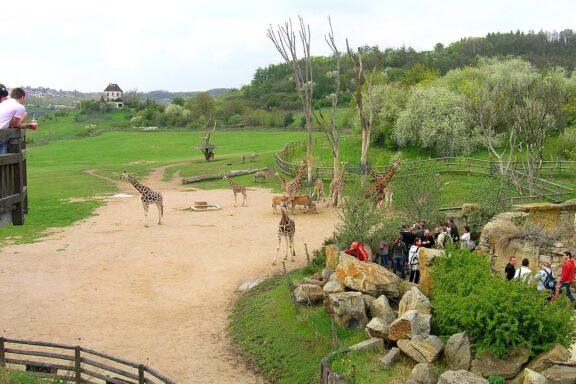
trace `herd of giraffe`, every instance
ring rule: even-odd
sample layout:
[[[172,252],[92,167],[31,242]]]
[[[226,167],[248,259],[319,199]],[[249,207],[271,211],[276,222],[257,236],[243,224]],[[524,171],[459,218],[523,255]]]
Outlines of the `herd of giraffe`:
[[[276,264],[283,237],[286,243],[286,254],[284,260],[288,260],[288,253],[292,255],[291,262],[295,259],[294,236],[296,227],[295,222],[288,214],[287,207],[292,204],[292,213],[294,206],[294,199],[299,197],[302,187],[302,176],[307,166],[307,162],[302,160],[293,180],[287,181],[278,173],[276,173],[280,181],[282,191],[288,194],[277,202],[273,200],[273,209],[279,203],[282,216],[278,228],[278,243],[276,253],[272,265]],[[393,191],[390,182],[395,172],[400,166],[400,161],[395,160],[384,175],[371,170],[370,174],[375,180],[370,186],[364,189],[364,197],[373,198],[376,205],[379,209],[382,205],[391,209]],[[121,175],[121,179],[127,179],[141,195],[145,216],[145,227],[148,227],[148,208],[150,204],[155,204],[158,209],[158,224],[161,225],[163,214],[163,199],[161,194],[140,183],[125,171]],[[342,201],[342,192],[345,184],[344,173],[347,163],[343,162],[339,174],[330,182],[329,198],[336,207],[340,206]],[[242,194],[243,198],[242,207],[247,206],[247,200],[246,187],[232,181],[228,176],[224,174],[223,178],[231,187],[234,194],[234,206],[237,207],[237,195]],[[314,187],[314,191],[309,199],[312,205],[312,196],[317,195],[317,202],[323,193],[323,181],[318,178]]]

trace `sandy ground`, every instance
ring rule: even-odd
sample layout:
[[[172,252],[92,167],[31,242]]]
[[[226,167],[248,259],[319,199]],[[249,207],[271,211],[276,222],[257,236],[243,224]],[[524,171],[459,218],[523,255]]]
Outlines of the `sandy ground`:
[[[133,197],[107,199],[108,203],[96,211],[96,215],[69,228],[56,231],[44,240],[34,244],[5,246],[0,251],[0,333],[3,337],[56,342],[81,346],[148,365],[179,383],[263,383],[262,379],[250,371],[232,350],[226,332],[228,315],[243,283],[279,272],[281,268],[270,265],[276,250],[279,215],[273,215],[271,205],[272,191],[265,189],[248,189],[248,207],[235,207],[232,189],[204,191],[195,189],[192,185],[180,185],[180,178],[167,182],[161,181],[161,169],[147,177],[144,183],[164,195],[164,221],[158,226],[156,206],[150,207],[150,228],[144,228],[144,215],[139,196],[129,183],[119,183],[120,191]],[[291,269],[306,263],[305,242],[311,255],[333,231],[336,220],[335,210],[322,205],[317,214],[296,213],[296,263],[287,263]],[[205,201],[222,206],[221,210],[206,212],[185,211],[196,201]],[[279,253],[285,254],[284,241]]]

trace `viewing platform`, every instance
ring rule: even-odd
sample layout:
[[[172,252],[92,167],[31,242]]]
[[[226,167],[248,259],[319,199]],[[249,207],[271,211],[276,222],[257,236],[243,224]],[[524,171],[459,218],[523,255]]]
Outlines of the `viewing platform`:
[[[8,140],[8,153],[0,154],[0,227],[12,224],[15,225],[24,225],[24,216],[28,210],[27,185],[26,151],[25,146],[25,134],[24,130],[18,129],[0,129],[0,140]]]

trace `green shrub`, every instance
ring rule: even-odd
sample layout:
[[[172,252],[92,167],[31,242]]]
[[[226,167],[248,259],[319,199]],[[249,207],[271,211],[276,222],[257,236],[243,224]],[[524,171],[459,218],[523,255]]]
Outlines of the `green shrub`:
[[[500,176],[496,176],[483,179],[471,190],[467,201],[479,204],[480,208],[467,214],[467,222],[470,227],[480,229],[484,227],[497,213],[509,211],[512,205],[511,201],[511,197],[516,195],[514,188],[506,179]]]
[[[557,150],[560,157],[567,160],[576,160],[576,127],[570,127],[565,130],[560,136],[557,145],[558,145]]]
[[[505,384],[505,380],[504,377],[500,376],[496,376],[492,375],[494,376],[489,376],[488,379],[489,384]]]
[[[576,338],[576,324],[570,319],[574,312],[567,304],[564,297],[552,303],[548,303],[545,293],[537,291],[534,286],[514,281],[506,281],[496,275],[490,273],[488,257],[462,250],[453,250],[446,256],[438,259],[432,269],[433,288],[431,299],[435,312],[432,320],[435,334],[446,336],[465,331],[469,333],[475,351],[489,350],[499,357],[506,356],[511,348],[522,346],[530,349],[533,354],[551,349],[555,344],[560,344],[568,348]]]

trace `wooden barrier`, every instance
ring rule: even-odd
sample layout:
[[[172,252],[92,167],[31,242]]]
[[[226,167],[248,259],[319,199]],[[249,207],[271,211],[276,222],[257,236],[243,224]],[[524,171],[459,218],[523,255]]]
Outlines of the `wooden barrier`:
[[[24,130],[18,129],[0,129],[0,140],[8,140],[8,153],[4,154],[0,154],[0,227],[10,224],[19,225],[24,225],[24,216],[28,209],[27,188],[26,155]]]
[[[171,380],[147,366],[81,347],[55,343],[4,338],[0,336],[0,368],[16,369],[24,367],[27,371],[36,376],[52,379],[59,379],[69,383],[82,384],[149,384],[153,383],[176,384]]]

